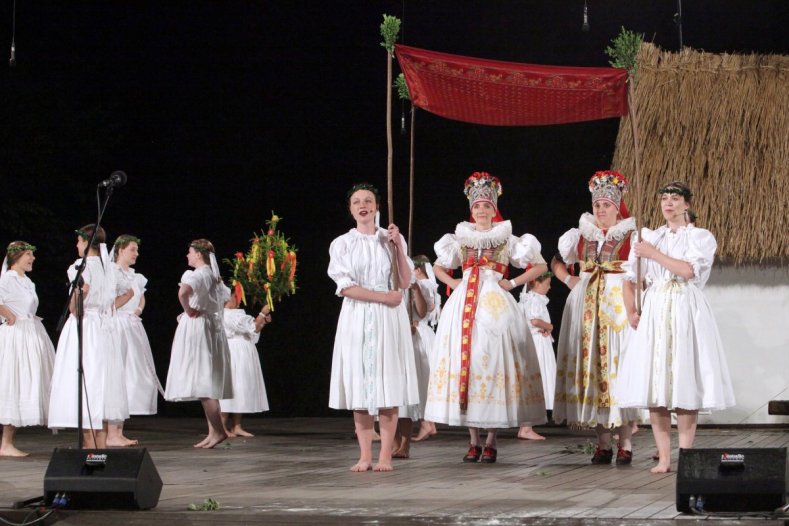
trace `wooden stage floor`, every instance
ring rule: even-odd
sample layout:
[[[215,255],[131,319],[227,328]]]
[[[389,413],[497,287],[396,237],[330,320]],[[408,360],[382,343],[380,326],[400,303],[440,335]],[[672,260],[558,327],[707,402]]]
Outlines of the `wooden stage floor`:
[[[127,423],[127,435],[137,439],[148,449],[164,484],[157,509],[146,511],[68,511],[49,518],[44,524],[182,525],[235,524],[609,524],[656,524],[697,518],[679,515],[675,508],[675,474],[651,475],[654,446],[651,430],[646,427],[634,436],[634,462],[630,467],[592,466],[584,448],[593,441],[593,434],[559,427],[538,428],[548,439],[540,443],[515,439],[515,429],[500,433],[498,462],[491,465],[461,463],[467,445],[465,429],[439,426],[439,434],[423,442],[413,444],[409,460],[396,460],[394,473],[353,473],[348,470],[358,456],[351,417],[336,418],[247,418],[244,426],[257,436],[247,439],[235,438],[213,450],[196,450],[191,447],[204,433],[204,420],[189,418],[136,417]],[[54,447],[74,447],[74,431],[54,435],[42,428],[25,428],[18,432],[17,445],[33,454],[25,459],[0,458],[0,517],[21,521],[20,511],[10,511],[12,503],[42,494],[44,474]],[[739,428],[700,428],[696,447],[789,447],[788,428]],[[211,497],[221,503],[219,511],[187,512],[189,503],[200,503]],[[759,524],[784,523],[776,520],[757,520]]]

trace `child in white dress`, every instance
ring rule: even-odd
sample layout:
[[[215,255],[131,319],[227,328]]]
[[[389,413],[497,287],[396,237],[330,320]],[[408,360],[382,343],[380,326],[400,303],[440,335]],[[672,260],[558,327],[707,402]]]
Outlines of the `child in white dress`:
[[[736,405],[723,345],[711,307],[702,289],[709,278],[717,245],[715,238],[709,231],[694,225],[695,219],[690,209],[693,194],[684,183],[675,180],[659,190],[661,210],[667,223],[656,230],[642,229],[642,241],[635,243],[626,267],[625,304],[629,321],[636,332],[628,344],[621,366],[617,394],[622,407],[649,408],[652,428],[658,451],[658,465],[652,468],[652,473],[664,473],[670,470],[671,412],[676,414],[680,448],[692,448],[694,440],[699,410],[720,410]],[[639,316],[635,303],[636,259],[639,255],[642,259],[642,275],[646,286],[643,309]]]
[[[185,401],[200,400],[208,423],[208,433],[205,439],[195,444],[195,448],[213,448],[227,438],[222,421],[219,400],[233,398],[230,356],[223,323],[223,308],[229,296],[229,290],[222,282],[212,243],[204,238],[190,242],[187,258],[188,265],[195,269],[186,271],[181,278],[178,299],[184,311],[178,318],[178,326],[174,337],[164,399],[171,401]]]
[[[553,338],[551,334],[553,328],[547,306],[549,300],[547,294],[550,289],[552,273],[546,272],[527,284],[527,288],[522,291],[519,300],[519,306],[527,322],[534,341],[540,366],[547,412],[552,410],[555,391],[556,369],[556,362],[553,345]],[[539,434],[529,425],[523,425],[516,436],[521,439],[532,440],[542,440],[546,438]]]
[[[65,324],[58,340],[48,415],[48,427],[53,428],[82,428],[85,448],[106,448],[108,423],[120,424],[129,417],[124,367],[119,340],[113,319],[113,306],[116,295],[115,275],[111,267],[105,243],[106,235],[103,228],[90,224],[77,230],[77,254],[87,256],[83,273],[84,313],[82,324],[82,340],[84,380],[82,390],[82,423],[78,422],[78,380],[77,375],[79,347],[78,343],[77,290],[72,291],[70,308],[71,314]],[[69,281],[73,282],[82,259],[78,259],[68,270]],[[94,228],[96,232],[92,245],[88,247]]]
[[[0,277],[0,367],[0,423],[3,427],[0,456],[20,457],[29,455],[14,446],[15,428],[38,425],[46,425],[51,379],[55,355],[53,346],[39,318],[35,316],[38,305],[38,299],[34,284],[25,273],[32,271],[35,247],[23,241],[14,241],[8,245]]]
[[[220,400],[223,424],[225,424],[229,415],[233,424],[230,429],[224,428],[229,437],[250,437],[255,436],[241,427],[242,413],[256,413],[269,411],[268,400],[257,347],[261,331],[271,320],[270,309],[266,304],[256,318],[249,316],[239,305],[239,299],[232,293],[225,305],[223,316],[223,324],[229,347],[231,359],[231,373],[234,398]]]
[[[414,319],[414,323],[421,342],[420,352],[425,353],[420,357],[421,363],[420,384],[421,414],[424,415],[427,399],[427,389],[429,382],[430,371],[435,341],[435,327],[438,323],[441,307],[441,297],[438,291],[438,285],[427,255],[418,255],[413,258],[417,282],[426,301],[427,313],[424,317]],[[413,440],[417,442],[425,439],[437,433],[435,423],[422,418],[420,425],[419,432]]]

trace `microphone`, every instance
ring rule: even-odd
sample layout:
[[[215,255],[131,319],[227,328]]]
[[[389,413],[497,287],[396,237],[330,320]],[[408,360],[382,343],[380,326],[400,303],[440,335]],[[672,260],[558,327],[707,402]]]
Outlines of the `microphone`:
[[[98,187],[102,188],[115,188],[120,187],[126,184],[127,180],[127,176],[125,172],[119,170],[112,173],[109,178],[102,181],[98,184]]]
[[[586,0],[584,1],[583,16],[582,31],[587,32],[590,30],[590,26],[588,22],[588,12]]]
[[[12,40],[10,51],[9,67],[13,67],[12,68],[16,66],[15,49],[15,43],[13,39]]]

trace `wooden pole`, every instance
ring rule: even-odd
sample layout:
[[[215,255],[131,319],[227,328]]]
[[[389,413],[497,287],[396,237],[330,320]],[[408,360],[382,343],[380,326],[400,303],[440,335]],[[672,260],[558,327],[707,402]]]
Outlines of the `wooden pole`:
[[[412,106],[411,109],[411,130],[410,134],[409,185],[409,207],[408,240],[408,255],[411,256],[412,252],[413,215],[414,205],[414,158],[415,136],[415,114],[416,108]]]

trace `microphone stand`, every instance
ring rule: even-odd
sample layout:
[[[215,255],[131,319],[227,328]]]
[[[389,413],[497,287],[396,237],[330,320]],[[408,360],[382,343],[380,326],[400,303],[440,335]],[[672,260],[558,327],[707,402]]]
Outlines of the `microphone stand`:
[[[103,205],[99,193],[101,185],[97,185],[96,193],[98,208],[98,216],[92,233],[80,262],[76,267],[77,272],[70,285],[70,294],[56,332],[61,332],[69,314],[72,298],[76,293],[75,310],[75,316],[77,320],[77,333],[78,351],[77,384],[78,395],[77,400],[77,418],[78,422],[77,435],[77,449],[83,449],[83,439],[82,435],[83,423],[83,404],[82,406],[84,373],[83,362],[83,332],[84,306],[83,275],[90,249],[93,245],[95,238],[108,203],[114,189],[113,185],[107,186]]]

